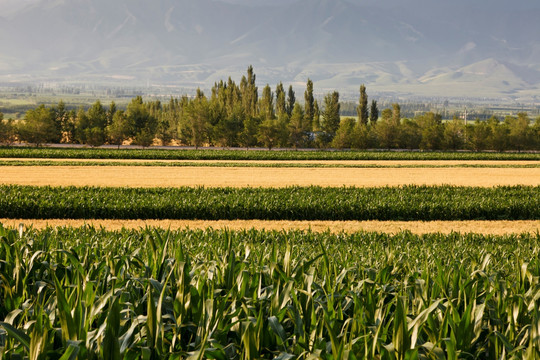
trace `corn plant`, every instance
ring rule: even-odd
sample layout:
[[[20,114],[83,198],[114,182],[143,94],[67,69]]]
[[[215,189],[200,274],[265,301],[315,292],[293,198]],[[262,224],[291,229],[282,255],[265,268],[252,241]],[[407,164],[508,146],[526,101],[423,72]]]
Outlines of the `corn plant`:
[[[54,158],[77,159],[145,159],[149,160],[158,159],[181,160],[540,160],[540,153],[504,153],[482,152],[427,152],[405,151],[270,151],[226,150],[201,149],[197,150],[129,149],[75,148],[44,148],[22,147],[0,147],[0,158]]]
[[[150,228],[112,232],[91,227],[17,230],[0,227],[0,358],[13,359],[203,359],[358,359],[539,358],[540,235],[485,236],[470,234],[436,234],[419,236],[406,232],[395,235],[376,233],[339,234],[292,231],[163,230]]]
[[[142,219],[239,219],[294,220],[471,220],[479,219],[498,220],[511,220],[540,219],[540,187],[522,186],[512,186],[488,188],[442,186],[411,186],[375,188],[358,188],[352,187],[330,188],[319,187],[255,188],[149,188],[43,187],[8,185],[0,185],[0,217],[9,218]]]

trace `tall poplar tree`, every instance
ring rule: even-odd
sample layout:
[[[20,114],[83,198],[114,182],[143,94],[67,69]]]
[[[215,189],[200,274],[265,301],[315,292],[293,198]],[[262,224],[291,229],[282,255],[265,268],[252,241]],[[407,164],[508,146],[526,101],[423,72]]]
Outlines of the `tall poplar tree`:
[[[106,140],[106,136],[105,129],[107,125],[107,113],[105,109],[102,105],[100,101],[98,100],[90,107],[87,113],[87,120],[88,118],[87,128],[84,129],[84,135],[85,143],[94,146],[98,146],[103,144]]]
[[[286,108],[287,113],[289,116],[290,117],[291,116],[296,102],[295,93],[291,84],[288,89],[287,99]]]
[[[130,120],[126,115],[124,111],[120,110],[114,112],[112,123],[108,125],[106,129],[108,137],[108,142],[119,147],[123,144],[124,141],[128,139],[133,130],[133,125]]]
[[[392,106],[392,120],[395,124],[399,125],[401,121],[401,112],[400,105],[397,103],[393,103]]]
[[[209,102],[202,92],[198,91],[198,95],[195,99],[191,100],[185,110],[185,121],[184,125],[186,128],[185,132],[188,136],[189,143],[196,148],[200,147],[209,140],[210,124],[210,113]]]
[[[322,114],[323,118],[322,126],[322,130],[330,136],[332,139],[336,132],[339,127],[340,121],[340,113],[339,92],[335,91],[326,95],[324,99],[324,103],[325,107]]]
[[[256,85],[256,76],[251,65],[247,68],[247,77],[243,76],[240,86],[242,95],[242,101],[244,106],[245,114],[248,116],[253,117],[257,116],[258,93],[258,89]]]
[[[227,106],[229,114],[230,114],[234,111],[236,111],[235,108],[240,105],[241,107],[242,96],[241,91],[238,85],[229,77],[229,80],[227,86]]]
[[[289,132],[289,141],[294,147],[296,149],[305,145],[307,141],[307,137],[308,127],[304,116],[304,112],[302,108],[299,104],[295,104],[288,126]]]
[[[384,109],[381,113],[381,122],[377,123],[375,130],[380,147],[388,149],[392,148],[396,148],[399,144],[400,127],[400,123],[393,121],[393,113],[392,109]]]
[[[118,109],[114,101],[113,100],[110,104],[109,108],[107,111],[107,126],[112,124],[113,119],[114,115]]]
[[[61,131],[62,133],[64,132],[65,124],[67,120],[67,112],[65,104],[62,99],[60,100],[57,106],[51,108],[52,112],[53,112],[56,125]]]
[[[274,113],[273,94],[269,85],[267,84],[263,90],[262,96],[260,100],[259,107],[259,113],[262,120],[274,119]]]
[[[313,86],[313,82],[308,77],[306,88],[304,95],[305,104],[304,105],[304,112],[306,120],[308,123],[312,123],[314,118],[314,105]]]
[[[286,96],[284,88],[282,82],[280,82],[276,87],[275,95],[276,97],[276,115],[279,117],[286,113]]]
[[[153,116],[151,114],[147,106],[145,105],[141,96],[137,96],[127,105],[126,112],[126,116],[128,117],[128,121],[133,125],[134,144],[140,145],[144,147],[151,145],[154,138],[157,126],[157,119]],[[196,98],[204,97],[204,94],[197,88]]]
[[[319,131],[320,129],[320,108],[319,108],[317,100],[314,100],[314,104],[313,109],[314,107],[314,113],[312,122],[308,124],[310,128],[309,130],[315,131]]]
[[[65,103],[61,99],[57,106],[50,109],[53,111],[55,117],[55,121],[60,130],[61,134],[61,142],[67,142],[65,143],[73,142],[74,138],[75,128],[75,118],[76,118],[74,110],[67,110]]]
[[[359,104],[357,108],[358,120],[358,122],[367,125],[368,121],[368,97],[366,93],[366,88],[364,84],[363,83],[360,87],[360,93]]]
[[[369,117],[371,125],[372,125],[376,124],[379,116],[379,112],[377,104],[377,101],[373,100],[372,100],[371,104]]]

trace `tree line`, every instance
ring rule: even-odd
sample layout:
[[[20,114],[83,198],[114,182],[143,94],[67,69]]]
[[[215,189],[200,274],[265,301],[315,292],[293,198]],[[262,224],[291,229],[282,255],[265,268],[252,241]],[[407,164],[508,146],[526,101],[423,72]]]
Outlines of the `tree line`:
[[[330,92],[324,96],[322,105],[315,99],[312,80],[307,80],[303,103],[298,102],[292,85],[286,90],[281,81],[273,91],[268,84],[259,92],[253,67],[249,66],[239,85],[231,79],[215,83],[208,97],[199,88],[194,97],[171,98],[167,104],[157,100],[144,102],[141,96],[134,97],[125,109],[118,109],[115,103],[105,106],[98,100],[89,109],[68,110],[62,100],[55,106],[48,107],[41,105],[27,112],[23,121],[3,120],[0,112],[0,143],[8,144],[19,141],[40,145],[46,143],[67,143],[97,146],[105,144],[120,145],[127,142],[145,147],[157,143],[165,145],[172,143],[194,146],[249,147],[263,146],[271,149],[275,147],[359,149],[398,149],[447,150],[540,150],[540,116],[533,124],[526,112],[500,119],[493,117],[486,121],[477,120],[468,125],[458,118],[443,123],[440,113],[427,112],[410,119],[402,118],[399,103],[379,112],[376,100],[369,102],[365,85],[360,86],[356,117],[340,117],[339,91]]]

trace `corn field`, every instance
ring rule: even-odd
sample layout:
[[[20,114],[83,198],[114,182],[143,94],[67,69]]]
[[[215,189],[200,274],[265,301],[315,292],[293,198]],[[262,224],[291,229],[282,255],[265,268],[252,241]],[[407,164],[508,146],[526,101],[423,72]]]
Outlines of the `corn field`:
[[[194,150],[132,149],[72,148],[0,147],[0,158],[55,158],[78,159],[141,159],[154,160],[158,159],[181,160],[540,160],[540,153],[505,153],[483,152],[429,152],[407,151],[294,151],[287,150],[281,151],[251,150],[212,150],[208,149]]]
[[[520,161],[501,163],[490,163],[486,161],[475,163],[448,164],[440,163],[435,164],[431,163],[417,163],[411,164],[408,160],[398,164],[390,162],[380,161],[376,163],[357,163],[347,160],[337,163],[305,162],[294,160],[292,162],[275,160],[273,161],[250,162],[238,160],[228,162],[207,160],[195,161],[187,160],[183,161],[165,160],[139,160],[112,159],[95,160],[75,159],[71,160],[67,159],[5,159],[0,159],[0,166],[22,166],[26,167],[41,166],[120,166],[124,167],[129,166],[136,167],[140,166],[149,167],[216,167],[227,168],[231,167],[238,168],[368,168],[424,168],[428,169],[439,168],[508,168],[523,169],[540,168],[540,162],[536,163],[524,163]]]
[[[314,187],[262,188],[127,188],[75,187],[44,187],[9,185],[0,185],[0,218],[51,219],[200,219],[208,220],[235,219],[288,220],[533,220],[540,219],[540,187],[522,186],[512,186],[489,188],[442,186],[414,186],[371,188],[341,187],[337,188]]]
[[[288,232],[205,230],[168,231],[151,228],[113,232],[92,228],[7,229],[0,226],[0,359],[412,359],[532,359],[540,357],[540,235],[487,236],[466,234],[416,236],[406,232],[391,236],[378,233],[335,234],[292,231]]]

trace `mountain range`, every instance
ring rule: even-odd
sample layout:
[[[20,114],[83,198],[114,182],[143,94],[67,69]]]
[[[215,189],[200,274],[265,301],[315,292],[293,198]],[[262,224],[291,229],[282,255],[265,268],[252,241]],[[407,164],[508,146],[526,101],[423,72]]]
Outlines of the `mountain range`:
[[[63,83],[78,82],[172,86],[209,88],[213,83],[230,76],[238,81],[249,64],[254,66],[259,86],[269,83],[273,86],[280,80],[302,91],[308,77],[314,81],[316,91],[322,92],[335,89],[354,95],[363,82],[372,93],[427,96],[491,98],[536,99],[540,94],[540,4],[537,0],[455,0],[451,2],[437,0],[149,0],[3,0],[0,4],[0,82],[43,81]]]

